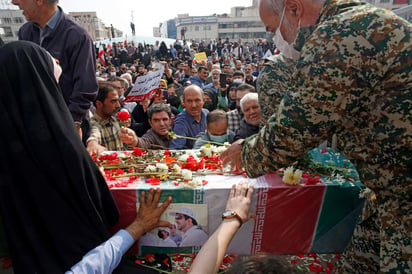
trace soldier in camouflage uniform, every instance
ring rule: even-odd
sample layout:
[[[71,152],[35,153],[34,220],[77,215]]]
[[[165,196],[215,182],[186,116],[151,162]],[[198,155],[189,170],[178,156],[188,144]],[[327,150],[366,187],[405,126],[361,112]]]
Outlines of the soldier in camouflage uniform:
[[[273,115],[258,134],[231,146],[222,156],[224,163],[243,164],[248,175],[255,177],[286,167],[298,160],[308,151],[335,133],[338,139],[337,149],[354,163],[364,184],[376,193],[375,214],[357,226],[351,243],[347,250],[341,271],[347,273],[410,273],[412,269],[412,113],[411,105],[412,93],[412,27],[408,22],[386,10],[353,0],[262,0],[260,10],[262,20],[270,31],[275,32],[279,26],[282,10],[286,9],[284,22],[281,32],[300,54],[288,85],[288,90],[280,103],[278,111]]]

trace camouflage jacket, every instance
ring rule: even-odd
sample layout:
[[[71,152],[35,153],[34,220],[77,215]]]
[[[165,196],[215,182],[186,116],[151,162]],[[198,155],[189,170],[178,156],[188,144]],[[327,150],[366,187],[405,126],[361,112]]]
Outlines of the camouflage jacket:
[[[261,112],[261,127],[265,126],[272,115],[276,112],[285,92],[287,92],[289,83],[295,66],[294,60],[287,58],[281,54],[277,54],[265,59],[264,67],[260,73],[257,83],[257,90],[259,94],[259,101]]]
[[[412,188],[412,111],[411,107],[412,91],[412,28],[409,23],[391,12],[371,5],[352,0],[327,0],[315,25],[300,28],[294,46],[301,51],[301,56],[294,67],[282,99],[277,110],[264,125],[259,133],[247,139],[242,145],[242,158],[247,174],[254,177],[273,172],[298,160],[309,150],[336,133],[338,140],[337,149],[357,166],[362,182],[377,193],[381,200],[388,196],[410,201]],[[263,72],[259,81],[266,81],[272,78]],[[278,97],[267,90],[260,90],[262,95]],[[273,104],[272,98],[261,99],[265,105]],[[258,83],[258,89],[268,88],[269,83]],[[264,109],[264,117],[269,113]]]

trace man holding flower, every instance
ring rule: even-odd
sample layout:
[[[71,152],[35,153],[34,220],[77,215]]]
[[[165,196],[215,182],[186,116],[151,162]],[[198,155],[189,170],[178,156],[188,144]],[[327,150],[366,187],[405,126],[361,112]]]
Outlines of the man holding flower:
[[[100,82],[98,95],[94,103],[97,111],[91,119],[91,130],[89,138],[87,140],[87,151],[91,154],[98,154],[106,150],[111,150],[115,151],[119,150],[127,150],[127,145],[121,141],[118,135],[122,126],[121,121],[118,119],[125,116],[121,113],[119,118],[115,116],[120,107],[119,96],[115,87],[111,83]]]

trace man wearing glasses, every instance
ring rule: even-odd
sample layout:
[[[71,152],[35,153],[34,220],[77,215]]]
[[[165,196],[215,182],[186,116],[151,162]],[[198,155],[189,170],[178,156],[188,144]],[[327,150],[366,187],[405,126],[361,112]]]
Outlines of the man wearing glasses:
[[[201,246],[207,241],[208,237],[207,235],[198,224],[198,220],[196,215],[194,211],[189,208],[184,207],[175,212],[170,212],[171,215],[175,214],[175,221],[178,229],[184,233],[179,247],[190,246]]]

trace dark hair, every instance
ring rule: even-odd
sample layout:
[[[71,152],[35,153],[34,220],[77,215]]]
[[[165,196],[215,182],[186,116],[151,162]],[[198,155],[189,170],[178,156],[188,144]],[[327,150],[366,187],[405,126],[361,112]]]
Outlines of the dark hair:
[[[110,82],[104,81],[99,81],[98,84],[99,88],[97,96],[94,102],[95,107],[96,105],[96,101],[99,101],[103,103],[106,98],[108,97],[108,93],[114,91],[116,91],[116,88]]]
[[[238,91],[242,91],[249,90],[249,92],[256,92],[255,88],[251,85],[244,83],[246,84],[243,84],[239,85],[236,89],[236,94]]]
[[[245,76],[243,72],[238,70],[234,72],[233,75],[234,76],[242,76],[244,79]]]
[[[224,110],[218,109],[212,110],[214,111],[209,112],[206,118],[207,125],[208,125],[213,122],[216,122],[224,120],[227,122],[228,120],[227,114]]]
[[[151,120],[153,115],[153,113],[159,113],[164,111],[165,112],[168,114],[169,118],[171,118],[171,110],[169,105],[161,103],[162,104],[154,104],[150,106],[147,110],[148,119]]]
[[[110,83],[111,82],[117,81],[121,82],[124,80],[122,78],[118,76],[113,76],[115,77],[111,77],[106,81]]]
[[[197,221],[193,218],[184,214],[182,214],[185,220],[191,219],[192,220],[192,224],[194,225],[198,225]]]
[[[198,73],[202,71],[203,70],[209,71],[208,70],[208,68],[204,66],[199,66],[197,69],[197,71]]]

